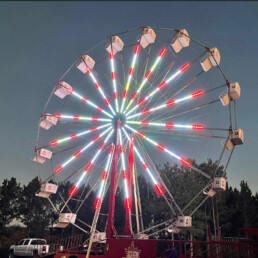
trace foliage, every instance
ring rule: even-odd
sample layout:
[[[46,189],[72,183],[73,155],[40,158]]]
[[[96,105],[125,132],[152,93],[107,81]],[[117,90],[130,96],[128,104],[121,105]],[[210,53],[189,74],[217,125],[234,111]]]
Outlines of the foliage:
[[[40,189],[40,184],[37,177],[27,184],[29,185],[23,187],[22,192],[19,199],[20,204],[19,207],[19,215],[22,222],[27,226],[28,232],[28,237],[44,237],[48,233],[48,229],[51,224],[52,218],[51,208],[48,202],[45,198],[39,198],[34,195]]]
[[[10,180],[5,179],[2,184],[0,188],[0,208],[1,206],[0,213],[0,231],[1,233],[6,226],[6,225],[10,223],[12,220],[18,216],[19,206],[19,198],[21,195],[22,188],[21,188],[20,184],[17,183],[16,179],[12,177]]]
[[[21,233],[29,237],[45,237],[48,235],[61,235],[64,237],[74,234],[81,233],[80,229],[69,226],[64,229],[52,228],[53,224],[58,218],[58,214],[64,206],[63,212],[74,212],[78,211],[77,215],[76,224],[88,231],[94,215],[94,204],[96,193],[91,190],[91,186],[83,185],[69,201],[69,209],[64,204],[64,200],[68,199],[69,194],[72,184],[68,180],[65,184],[57,186],[59,194],[53,195],[49,198],[57,209],[56,213],[53,209],[49,201],[45,198],[36,197],[35,194],[40,188],[40,183],[36,177],[25,186],[21,187],[14,177],[9,180],[5,179],[0,187],[0,219],[1,239],[13,239],[12,228],[5,227],[14,219],[19,219],[27,226],[26,230]],[[240,186],[240,190],[227,185],[226,191],[222,193],[217,193],[213,198],[209,198],[197,211],[194,210],[201,202],[205,197],[202,192],[197,199],[188,207],[183,210],[185,216],[193,212],[193,226],[189,229],[181,231],[175,238],[182,238],[189,239],[191,234],[195,240],[204,240],[207,236],[207,230],[209,226],[213,234],[218,236],[217,228],[220,227],[223,236],[238,236],[238,228],[245,227],[258,227],[258,193],[253,195],[246,181],[241,181]],[[207,180],[202,176],[184,167],[167,163],[162,166],[157,166],[157,169],[160,173],[162,179],[178,204],[181,208],[186,206],[200,190]],[[171,208],[167,204],[167,203],[162,197],[157,195],[152,184],[141,175],[138,178],[138,182],[141,201],[143,222],[145,229],[173,218],[173,209],[178,216],[180,212],[172,200],[168,198]],[[124,212],[125,205],[123,199],[123,192],[118,186],[116,197],[115,226],[118,234],[122,234],[125,220],[124,216]],[[108,209],[108,202],[109,190],[107,190],[99,218],[97,227],[100,232],[105,230]],[[217,168],[216,164],[210,160],[206,162],[198,165],[195,161],[191,161],[203,171],[211,175],[214,171],[221,176],[224,167]],[[171,234],[166,231],[162,231],[152,236],[153,237],[171,238]],[[132,206],[132,220],[134,233],[136,232],[135,213],[135,205],[133,201]]]

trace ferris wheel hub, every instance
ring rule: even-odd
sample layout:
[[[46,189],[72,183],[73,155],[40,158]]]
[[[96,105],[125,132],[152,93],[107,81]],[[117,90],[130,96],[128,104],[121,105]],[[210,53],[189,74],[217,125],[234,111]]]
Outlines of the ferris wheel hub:
[[[123,127],[125,125],[126,119],[125,115],[120,113],[118,113],[114,116],[113,120],[113,124],[114,128]]]

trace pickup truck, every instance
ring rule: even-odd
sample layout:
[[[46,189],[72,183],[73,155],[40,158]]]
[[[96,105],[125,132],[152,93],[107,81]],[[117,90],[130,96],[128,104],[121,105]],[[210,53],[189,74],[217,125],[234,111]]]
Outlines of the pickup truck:
[[[26,238],[28,239],[23,239],[21,240],[15,245],[10,246],[9,253],[9,258],[12,258],[17,256],[36,257],[40,257],[48,254],[49,250],[49,245],[47,245],[47,243],[45,239],[31,238]]]

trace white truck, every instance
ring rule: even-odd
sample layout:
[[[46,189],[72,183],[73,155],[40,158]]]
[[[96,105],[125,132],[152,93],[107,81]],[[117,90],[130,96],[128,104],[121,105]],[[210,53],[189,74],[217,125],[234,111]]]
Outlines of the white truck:
[[[15,245],[10,246],[9,253],[9,258],[12,258],[17,256],[36,257],[41,257],[48,254],[49,252],[49,245],[47,245],[47,243],[45,239],[31,238],[26,238],[28,239],[23,239],[21,240]]]

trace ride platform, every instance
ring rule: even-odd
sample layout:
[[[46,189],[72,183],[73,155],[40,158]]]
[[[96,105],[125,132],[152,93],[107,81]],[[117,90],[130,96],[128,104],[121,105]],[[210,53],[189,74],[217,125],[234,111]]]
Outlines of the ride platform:
[[[225,257],[240,257],[253,258],[258,257],[258,243],[250,241],[239,241],[235,242],[227,241],[216,241],[212,240],[208,241],[172,240],[141,239],[125,238],[121,239],[110,239],[102,245],[97,245],[91,249],[90,258],[96,257],[115,258],[149,258],[182,257],[210,257],[214,258]],[[79,252],[73,251],[69,252],[57,252],[54,257],[57,258],[85,258],[87,250]]]

